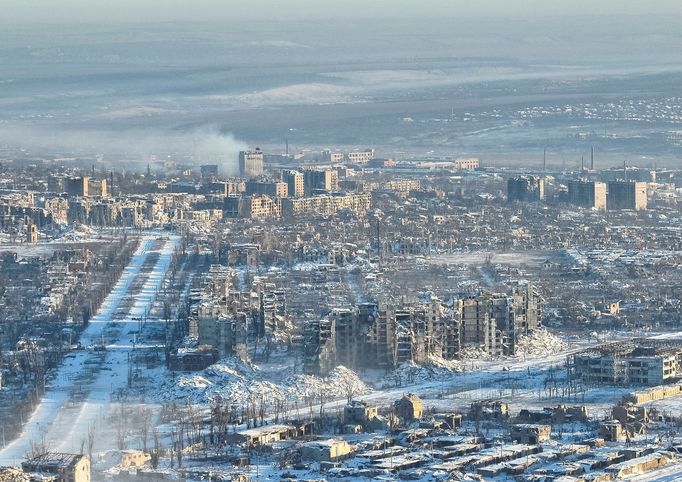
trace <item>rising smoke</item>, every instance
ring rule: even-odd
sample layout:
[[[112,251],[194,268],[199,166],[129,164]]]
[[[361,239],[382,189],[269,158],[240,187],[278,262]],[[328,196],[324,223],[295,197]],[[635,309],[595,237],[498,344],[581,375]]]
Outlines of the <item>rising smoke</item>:
[[[224,133],[214,127],[204,127],[184,132],[138,131],[129,130],[103,131],[26,127],[0,127],[0,147],[6,152],[5,156],[12,157],[29,162],[60,157],[74,157],[88,160],[101,159],[115,167],[118,163],[130,167],[144,169],[151,160],[171,158],[184,163],[197,165],[210,163],[219,165],[221,174],[234,176],[238,171],[238,152],[247,148],[246,144],[238,140],[230,133]]]

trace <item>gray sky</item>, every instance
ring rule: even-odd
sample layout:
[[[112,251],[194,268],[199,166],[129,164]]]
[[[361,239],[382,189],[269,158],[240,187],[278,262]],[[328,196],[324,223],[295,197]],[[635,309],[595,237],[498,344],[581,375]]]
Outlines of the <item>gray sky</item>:
[[[682,14],[682,0],[656,0],[648,2],[641,0],[0,0],[0,23],[18,24],[51,22],[68,23],[74,22],[169,21],[187,20],[191,21],[218,20],[222,21],[256,19],[279,20],[334,18],[429,17],[467,17],[500,16],[520,17],[529,16],[626,14],[630,15],[651,14]]]

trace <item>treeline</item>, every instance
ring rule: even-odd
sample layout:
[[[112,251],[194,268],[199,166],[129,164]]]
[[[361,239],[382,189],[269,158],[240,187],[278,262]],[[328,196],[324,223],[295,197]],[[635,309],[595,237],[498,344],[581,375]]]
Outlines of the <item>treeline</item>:
[[[62,309],[53,316],[26,320],[21,323],[14,323],[11,330],[5,329],[4,349],[0,349],[0,372],[5,376],[2,381],[4,389],[0,391],[0,433],[4,433],[5,441],[12,440],[20,433],[24,422],[28,419],[42,397],[50,370],[58,367],[64,356],[76,342],[92,316],[100,307],[131,260],[139,244],[139,239],[124,237],[106,246],[97,255],[75,290],[71,291],[62,305]],[[74,323],[66,323],[70,317]],[[69,339],[64,339],[67,332]]]

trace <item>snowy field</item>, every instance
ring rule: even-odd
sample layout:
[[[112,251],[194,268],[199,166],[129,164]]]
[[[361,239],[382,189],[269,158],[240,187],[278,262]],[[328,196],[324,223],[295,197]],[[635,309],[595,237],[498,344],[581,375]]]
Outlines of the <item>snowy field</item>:
[[[144,316],[154,300],[170,264],[171,258],[177,239],[173,237],[162,242],[160,248],[155,250],[156,236],[143,237],[137,251],[117,283],[83,333],[80,340],[83,348],[67,356],[64,362],[48,385],[42,400],[26,424],[21,435],[0,451],[0,465],[17,465],[31,449],[32,444],[39,443],[51,450],[66,452],[79,452],[89,426],[104,418],[110,410],[110,400],[112,391],[127,386],[128,355],[133,349],[135,334],[140,327],[139,318]],[[116,319],[115,315],[134,292],[134,301],[124,318]],[[152,253],[157,253],[156,261],[151,270],[143,274],[143,267],[151,258]],[[96,344],[106,344],[106,350],[95,349]],[[144,281],[141,288],[133,289],[140,280]]]

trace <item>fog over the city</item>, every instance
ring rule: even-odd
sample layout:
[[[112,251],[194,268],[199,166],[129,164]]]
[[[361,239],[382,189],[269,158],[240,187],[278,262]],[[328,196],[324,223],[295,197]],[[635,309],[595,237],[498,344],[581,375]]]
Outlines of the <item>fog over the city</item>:
[[[593,141],[604,155],[657,156],[662,162],[677,157],[677,147],[660,142],[677,128],[677,89],[682,70],[679,25],[681,6],[675,1],[642,2],[438,1],[319,2],[303,1],[158,1],[4,0],[0,5],[0,148],[49,158],[48,146],[58,153],[144,161],[149,156],[189,156],[197,154],[195,132],[213,132],[244,145],[258,145],[282,150],[287,140],[294,149],[373,145],[385,156],[472,155],[491,159],[536,156],[546,145],[563,162],[575,162],[587,148],[569,139],[596,131],[605,138]],[[647,122],[650,111],[667,106],[672,110]],[[632,151],[630,139],[643,139]],[[527,112],[545,112],[528,120]]]
[[[604,0],[597,2],[589,0],[576,0],[569,2],[534,0],[481,0],[473,2],[466,0],[376,0],[369,2],[358,0],[335,0],[322,2],[314,0],[195,0],[191,1],[169,0],[118,0],[114,2],[103,0],[4,0],[0,6],[0,17],[9,22],[57,22],[102,21],[108,23],[114,21],[189,21],[258,19],[279,20],[300,20],[344,17],[351,20],[360,18],[423,17],[507,17],[518,18],[575,15],[641,15],[682,13],[680,3],[674,0],[658,0],[654,2],[645,2],[634,0]]]

